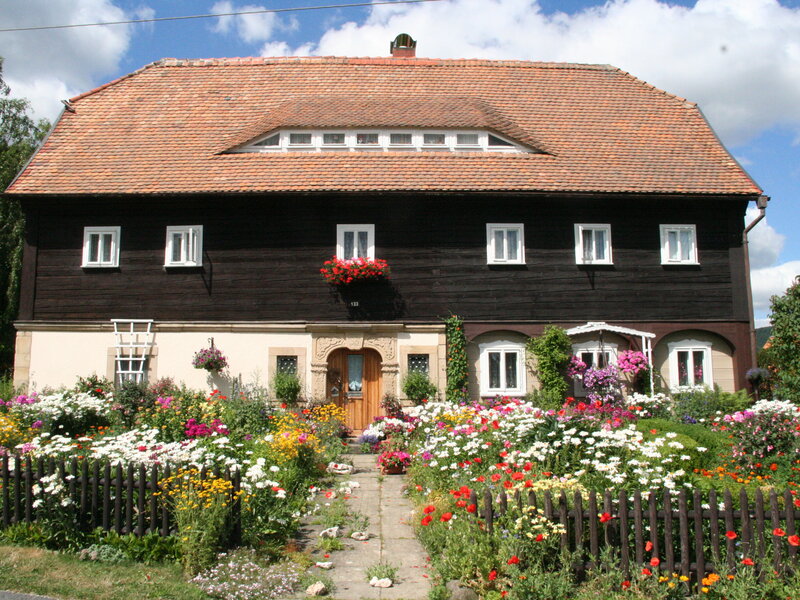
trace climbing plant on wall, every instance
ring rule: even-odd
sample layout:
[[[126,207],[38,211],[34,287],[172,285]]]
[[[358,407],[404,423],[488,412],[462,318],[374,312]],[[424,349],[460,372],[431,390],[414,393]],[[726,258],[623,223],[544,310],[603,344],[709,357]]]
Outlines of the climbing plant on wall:
[[[536,359],[535,370],[543,391],[552,394],[558,394],[562,395],[568,390],[568,384],[564,376],[571,356],[571,342],[564,329],[549,324],[540,336],[530,338],[527,344],[528,353],[533,355]]]
[[[468,368],[466,348],[467,342],[463,327],[463,320],[455,314],[445,319],[447,348],[447,384],[446,397],[448,401],[458,402],[468,398]]]

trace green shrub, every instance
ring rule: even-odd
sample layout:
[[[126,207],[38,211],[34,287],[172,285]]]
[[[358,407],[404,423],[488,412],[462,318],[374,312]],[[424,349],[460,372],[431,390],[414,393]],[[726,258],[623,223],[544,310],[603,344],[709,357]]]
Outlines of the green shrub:
[[[291,405],[295,405],[301,392],[301,386],[300,381],[297,375],[293,373],[282,371],[277,371],[273,377],[272,382],[272,389],[275,396],[279,401]]]
[[[572,353],[572,344],[565,331],[557,326],[547,325],[542,335],[529,339],[527,346],[528,353],[536,358],[535,370],[534,369],[543,391],[549,394],[564,396],[570,386],[564,376]]]
[[[715,385],[713,389],[707,387],[703,388],[680,388],[672,393],[672,414],[677,421],[692,422],[710,419],[718,412],[731,413],[744,409],[752,402],[747,390],[740,390],[734,393],[720,391],[719,385]]]
[[[140,536],[132,534],[121,535],[115,532],[98,529],[94,534],[97,540],[96,545],[110,547],[123,554],[125,558],[137,562],[151,564],[151,563],[172,562],[178,561],[181,557],[179,541],[176,536],[163,537],[157,533],[151,533]]]
[[[558,410],[564,405],[564,396],[559,392],[555,392],[542,389],[530,391],[525,397],[525,400],[534,406],[543,410],[548,410],[553,409]]]
[[[447,380],[446,399],[451,402],[459,402],[468,398],[468,367],[466,349],[467,342],[463,327],[463,320],[455,314],[445,320],[447,347],[447,366],[446,370]]]
[[[645,439],[651,439],[657,436],[662,437],[665,433],[672,432],[678,434],[674,440],[682,443],[692,459],[684,468],[688,471],[697,468],[711,468],[718,462],[719,456],[729,450],[730,442],[725,434],[712,430],[701,424],[678,423],[667,419],[643,419],[637,422],[637,430],[645,434]],[[705,452],[697,451],[698,447],[706,448]],[[657,434],[650,434],[654,430]]]
[[[130,427],[133,425],[138,411],[152,407],[155,401],[156,397],[150,392],[146,383],[129,380],[124,382],[115,389],[114,396],[115,404],[125,426]]]
[[[407,398],[417,405],[422,404],[423,400],[434,400],[437,394],[437,388],[430,380],[426,373],[419,371],[410,371],[405,377],[402,383],[402,390]]]

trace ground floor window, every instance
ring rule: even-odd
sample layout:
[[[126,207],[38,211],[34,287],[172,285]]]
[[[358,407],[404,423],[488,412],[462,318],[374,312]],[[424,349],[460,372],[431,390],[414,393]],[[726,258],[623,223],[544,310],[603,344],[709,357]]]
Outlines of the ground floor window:
[[[298,363],[297,356],[293,355],[279,355],[277,358],[277,363],[276,367],[278,372],[294,374],[296,375],[298,370]]]
[[[711,355],[711,343],[694,340],[682,340],[668,345],[669,351],[669,361],[670,387],[683,386],[713,386]]]
[[[520,395],[525,393],[524,350],[524,344],[501,340],[480,345],[480,393],[485,396],[502,395]]]
[[[414,372],[419,372],[428,375],[429,373],[429,354],[409,354],[407,362],[407,370],[409,373]]]
[[[607,343],[602,343],[598,340],[591,341],[572,345],[573,355],[579,358],[587,367],[585,368],[602,369],[611,364],[616,364],[618,348],[617,344]],[[574,395],[577,397],[584,397],[588,394],[580,378],[576,377],[574,380]]]

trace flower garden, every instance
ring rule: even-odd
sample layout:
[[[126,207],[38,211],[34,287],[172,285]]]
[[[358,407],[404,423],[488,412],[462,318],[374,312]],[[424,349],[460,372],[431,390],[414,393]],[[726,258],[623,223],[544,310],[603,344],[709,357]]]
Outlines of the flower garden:
[[[206,394],[176,387],[167,379],[148,387],[130,384],[114,392],[111,383],[93,377],[80,380],[74,388],[46,394],[16,395],[3,400],[0,409],[0,451],[3,463],[4,518],[12,523],[0,532],[0,541],[77,553],[84,559],[113,562],[124,559],[181,561],[185,571],[211,597],[238,598],[247,585],[252,598],[274,598],[303,586],[306,568],[284,561],[286,543],[293,537],[321,482],[326,481],[326,466],[339,458],[343,449],[343,410],[331,404],[292,411],[273,406],[260,394],[249,391],[227,397],[216,391]],[[226,570],[215,566],[218,553],[239,545],[251,551],[236,550]],[[105,499],[86,501],[86,490],[107,489]],[[92,514],[92,523],[110,522],[107,527],[89,527],[89,518],[76,509],[79,504]],[[137,474],[160,473],[156,484],[146,483]],[[84,477],[94,469],[95,477],[85,484],[77,464],[85,468]],[[26,489],[25,480],[32,464],[35,484]],[[156,525],[137,529],[136,522],[151,525],[151,503]],[[162,516],[169,512],[166,531],[161,530]],[[31,511],[33,519],[13,518],[15,509],[19,518]],[[126,476],[134,485],[124,488]],[[222,596],[213,590],[227,590]]]

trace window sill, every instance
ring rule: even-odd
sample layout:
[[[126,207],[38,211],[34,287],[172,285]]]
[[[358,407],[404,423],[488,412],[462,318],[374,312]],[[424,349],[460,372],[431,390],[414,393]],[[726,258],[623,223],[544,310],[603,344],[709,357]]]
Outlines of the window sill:
[[[81,269],[85,271],[110,271],[115,270],[119,271],[120,268],[119,265],[81,265]]]

